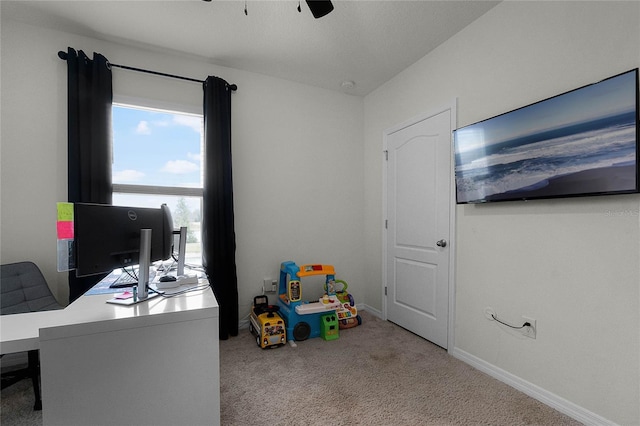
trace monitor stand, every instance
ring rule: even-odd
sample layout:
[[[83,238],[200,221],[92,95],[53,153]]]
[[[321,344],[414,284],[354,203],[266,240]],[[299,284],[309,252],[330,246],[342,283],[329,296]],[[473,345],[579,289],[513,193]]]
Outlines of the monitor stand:
[[[131,292],[124,292],[111,299],[107,300],[107,303],[123,305],[134,305],[138,303],[146,301],[159,295],[154,292],[149,293],[148,287],[149,283],[149,276],[151,249],[151,243],[152,229],[140,229],[140,246],[138,280],[138,286]]]
[[[122,293],[111,299],[107,300],[107,303],[112,304],[122,305],[129,306],[137,304],[143,302],[147,301],[156,297],[160,294],[152,292],[148,294],[147,298],[143,299],[136,298],[135,301],[132,294],[128,289],[126,292]]]
[[[186,252],[187,228],[188,227],[181,227],[179,233],[179,240],[178,257],[177,272],[176,270],[178,276],[184,275],[185,262]]]

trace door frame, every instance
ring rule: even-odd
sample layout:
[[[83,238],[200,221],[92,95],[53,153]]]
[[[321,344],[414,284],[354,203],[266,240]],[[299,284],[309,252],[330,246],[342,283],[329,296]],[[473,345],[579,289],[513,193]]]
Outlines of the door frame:
[[[383,319],[388,321],[387,312],[387,296],[385,292],[387,285],[387,238],[388,231],[385,224],[387,217],[387,185],[388,181],[386,156],[388,151],[388,140],[391,134],[424,120],[437,115],[448,110],[450,111],[450,128],[452,133],[457,127],[457,98],[454,98],[450,103],[434,110],[419,115],[383,131],[382,167],[383,171],[382,206],[382,235],[382,284],[381,291],[382,299]],[[456,282],[455,277],[456,243],[456,199],[455,194],[454,161],[453,137],[451,133],[451,146],[449,182],[450,189],[449,246],[449,272],[447,342],[447,352],[452,354],[455,346],[455,294]]]

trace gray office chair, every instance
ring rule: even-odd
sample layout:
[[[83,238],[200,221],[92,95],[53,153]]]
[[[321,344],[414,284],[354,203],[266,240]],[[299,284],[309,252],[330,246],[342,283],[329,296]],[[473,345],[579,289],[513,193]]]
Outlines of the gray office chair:
[[[39,268],[32,262],[19,262],[19,263],[0,265],[0,315],[5,315],[59,309],[63,308],[53,296]],[[27,352],[28,367],[2,373],[1,388],[3,389],[28,377],[32,378],[35,398],[34,410],[42,410],[39,380],[40,374],[38,350],[32,350]]]

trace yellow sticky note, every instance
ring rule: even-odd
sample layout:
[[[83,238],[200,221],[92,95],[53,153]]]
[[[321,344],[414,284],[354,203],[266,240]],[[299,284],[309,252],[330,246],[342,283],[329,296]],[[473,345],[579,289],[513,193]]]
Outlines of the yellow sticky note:
[[[74,215],[73,203],[57,202],[57,221],[63,221],[68,222],[73,221]]]

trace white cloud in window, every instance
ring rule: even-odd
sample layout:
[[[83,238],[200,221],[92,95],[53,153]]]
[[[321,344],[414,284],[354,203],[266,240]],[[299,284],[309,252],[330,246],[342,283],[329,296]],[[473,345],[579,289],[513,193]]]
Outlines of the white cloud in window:
[[[173,115],[173,122],[178,125],[186,126],[192,128],[196,133],[200,134],[202,131],[202,123],[203,119],[197,116],[183,115]]]
[[[162,170],[164,172],[175,174],[184,174],[199,171],[199,166],[192,162],[185,160],[171,160],[166,163]]]
[[[144,120],[139,122],[136,128],[136,133],[146,135],[151,134],[151,129],[147,121]]]
[[[188,152],[187,154],[187,158],[197,163],[201,163],[201,154],[199,153],[195,153]]]
[[[129,169],[127,170],[117,171],[113,172],[112,181],[115,183],[129,183],[136,182],[142,179],[145,175],[144,173],[136,170]]]

